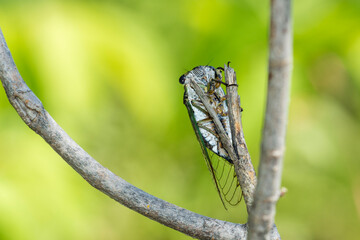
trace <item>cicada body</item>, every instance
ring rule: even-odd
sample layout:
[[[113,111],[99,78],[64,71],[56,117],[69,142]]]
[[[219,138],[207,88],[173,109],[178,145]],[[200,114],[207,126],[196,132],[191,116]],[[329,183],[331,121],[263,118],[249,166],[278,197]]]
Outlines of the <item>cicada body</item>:
[[[184,103],[188,111],[192,125],[200,145],[209,170],[213,178],[221,200],[225,207],[225,201],[232,205],[237,205],[241,199],[242,193],[233,168],[233,162],[230,158],[227,152],[223,147],[217,133],[213,119],[209,115],[207,111],[199,97],[191,86],[190,81],[191,80],[200,87],[207,95],[211,105],[215,110],[220,121],[223,126],[226,133],[231,141],[230,121],[227,114],[228,110],[225,93],[220,84],[222,77],[220,70],[210,66],[198,66],[181,76],[179,80],[184,86],[185,90],[184,97]]]

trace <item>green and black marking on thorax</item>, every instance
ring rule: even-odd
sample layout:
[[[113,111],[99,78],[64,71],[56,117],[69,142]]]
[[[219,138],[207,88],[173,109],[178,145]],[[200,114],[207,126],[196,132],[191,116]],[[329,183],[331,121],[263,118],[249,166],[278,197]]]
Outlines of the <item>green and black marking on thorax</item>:
[[[184,103],[188,111],[190,119],[203,153],[205,160],[214,180],[217,190],[225,208],[225,201],[231,205],[237,205],[241,200],[242,193],[234,171],[233,163],[227,152],[223,147],[217,133],[213,119],[209,115],[207,111],[199,97],[191,86],[190,79],[201,88],[208,97],[211,105],[215,110],[219,119],[223,126],[226,133],[231,141],[231,135],[230,124],[228,114],[228,107],[226,101],[225,91],[220,87],[222,79],[221,67],[216,69],[210,66],[198,66],[180,77],[179,82],[184,85],[185,92],[184,95]]]

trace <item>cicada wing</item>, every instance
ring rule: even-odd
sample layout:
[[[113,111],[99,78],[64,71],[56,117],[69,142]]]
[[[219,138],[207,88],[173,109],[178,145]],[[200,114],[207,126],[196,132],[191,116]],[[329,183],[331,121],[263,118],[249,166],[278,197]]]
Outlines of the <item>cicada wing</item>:
[[[190,104],[186,98],[186,94],[184,97],[184,103],[188,111],[191,122],[198,141],[200,144],[203,155],[206,161],[207,166],[211,174],[215,184],[218,193],[220,197],[222,203],[225,208],[226,209],[227,209],[224,201],[222,197],[221,190],[218,185],[218,184],[214,169],[210,160],[209,154],[204,141],[197,123],[195,119],[194,113]]]
[[[215,178],[217,186],[220,191],[222,195],[222,199],[230,205],[235,206],[241,201],[242,197],[242,191],[239,183],[234,169],[234,165],[225,159],[219,156],[213,152],[207,149],[209,160],[213,170],[213,175]]]
[[[216,187],[218,193],[223,205],[227,209],[225,202],[226,202],[233,206],[237,205],[241,201],[242,193],[241,189],[236,176],[233,165],[223,158],[219,156],[206,147],[206,145],[198,124],[195,118],[193,109],[187,98],[185,93],[184,99],[184,103],[188,111],[189,115],[193,128],[201,147],[203,155],[206,161],[207,165],[212,177]]]

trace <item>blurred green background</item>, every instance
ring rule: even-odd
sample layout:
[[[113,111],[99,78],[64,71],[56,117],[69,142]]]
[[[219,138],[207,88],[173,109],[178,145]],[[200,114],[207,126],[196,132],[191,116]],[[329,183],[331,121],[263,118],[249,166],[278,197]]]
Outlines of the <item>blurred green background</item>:
[[[243,109],[243,123],[247,142],[254,164],[257,169],[265,100],[267,69],[267,35],[269,12],[269,1],[249,0],[196,0],[168,1],[164,0],[82,1],[38,1],[13,0],[0,2],[0,21],[2,30],[22,77],[37,95],[54,118],[80,145],[102,164],[132,184],[162,199],[204,215],[229,221],[244,223],[247,218],[243,202],[238,208],[223,209],[202,156],[185,107],[182,102],[183,88],[178,82],[179,76],[198,65],[223,66],[229,59],[237,74]],[[360,0],[305,0],[294,2],[294,68],[286,153],[282,185],[288,188],[288,192],[277,205],[276,223],[283,239],[357,239],[360,234],[360,123]],[[38,136],[24,124],[9,103],[3,90],[0,90],[0,239],[190,239],[184,235],[148,219],[122,206],[90,186],[72,169]]]

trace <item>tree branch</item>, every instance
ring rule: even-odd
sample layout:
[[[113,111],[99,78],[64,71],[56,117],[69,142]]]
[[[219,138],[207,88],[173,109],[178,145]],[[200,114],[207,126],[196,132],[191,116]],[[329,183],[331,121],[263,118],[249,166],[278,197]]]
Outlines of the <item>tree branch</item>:
[[[250,155],[247,148],[245,141],[242,125],[241,118],[241,113],[240,98],[238,94],[238,90],[236,76],[234,69],[230,68],[229,64],[224,66],[226,89],[227,97],[227,101],[229,112],[228,114],[232,133],[232,138],[233,146],[236,152],[237,158],[234,162],[235,171],[237,175],[239,182],[241,186],[248,212],[248,214],[253,202],[253,198],[256,184],[256,176],[254,168],[251,161]]]
[[[116,175],[96,161],[75,142],[68,135],[55,121],[44,108],[41,102],[22,79],[16,67],[0,28],[0,78],[7,95],[8,99],[25,123],[38,134],[77,172],[91,185],[123,205],[141,214],[162,224],[184,233],[192,237],[202,239],[246,239],[247,229],[246,224],[237,224],[206,217],[177,206],[155,197],[135,187]]]
[[[283,163],[283,158],[285,147],[285,137],[287,121],[291,74],[292,66],[292,31],[291,8],[291,0],[271,0],[271,18],[269,40],[270,47],[269,60],[268,90],[265,120],[263,131],[263,137],[262,141],[258,183],[255,192],[254,203],[249,216],[249,234],[248,239],[269,239],[269,230],[274,226],[275,205],[280,195],[281,176]]]

